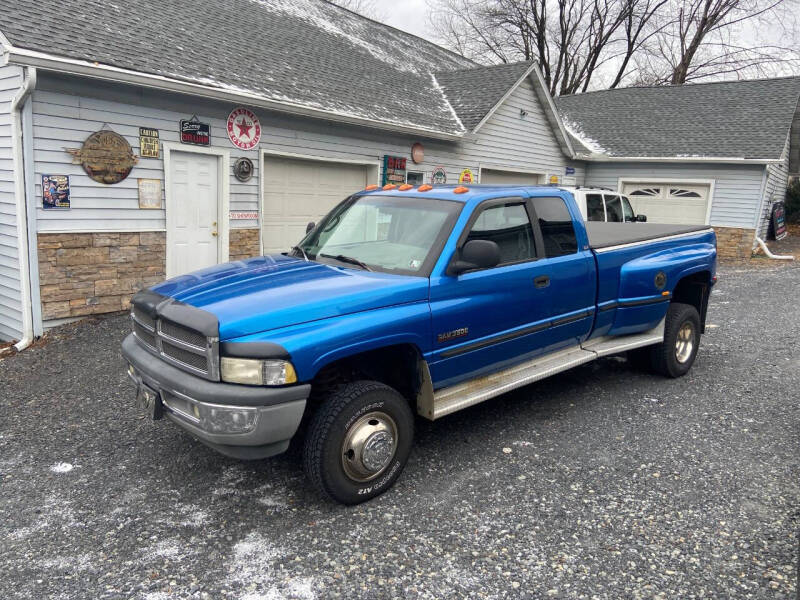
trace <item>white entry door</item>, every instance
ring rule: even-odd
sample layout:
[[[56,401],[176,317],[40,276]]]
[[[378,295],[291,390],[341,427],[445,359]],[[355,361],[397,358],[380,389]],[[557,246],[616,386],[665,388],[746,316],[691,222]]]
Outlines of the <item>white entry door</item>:
[[[218,211],[220,190],[219,179],[219,156],[190,152],[170,151],[168,180],[167,255],[167,276],[172,277],[218,264],[220,232]]]
[[[651,223],[682,224],[707,224],[708,220],[710,197],[710,185],[656,182],[626,183],[623,187],[623,193],[628,196],[633,209],[636,214],[643,214],[647,216],[647,221]]]
[[[369,165],[280,157],[265,154],[263,170],[263,222],[262,237],[264,254],[275,254],[286,251],[303,239],[308,222],[317,222],[336,205],[350,195],[365,188],[368,183],[374,183],[375,175],[372,181],[368,181],[371,169]]]

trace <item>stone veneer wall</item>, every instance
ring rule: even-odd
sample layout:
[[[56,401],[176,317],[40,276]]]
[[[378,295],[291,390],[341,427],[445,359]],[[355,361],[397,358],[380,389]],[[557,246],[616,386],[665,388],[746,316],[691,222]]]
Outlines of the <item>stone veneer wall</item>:
[[[43,319],[47,320],[113,312],[128,309],[131,295],[140,289],[165,279],[165,232],[143,232],[139,233],[92,233],[58,234],[39,233],[38,238],[40,285]]]
[[[230,243],[230,254],[229,258],[231,261],[258,256],[261,254],[260,248],[259,233],[259,229],[231,229],[229,233]]]
[[[57,234],[40,233],[38,237],[40,286],[43,320],[49,320],[128,310],[131,296],[138,290],[164,280],[166,259],[165,248],[166,232],[137,233],[91,233]],[[259,229],[230,229],[230,260],[237,260],[260,255]]]
[[[719,259],[728,260],[747,260],[752,256],[755,230],[751,229],[720,227],[714,227],[717,238],[717,250]]]

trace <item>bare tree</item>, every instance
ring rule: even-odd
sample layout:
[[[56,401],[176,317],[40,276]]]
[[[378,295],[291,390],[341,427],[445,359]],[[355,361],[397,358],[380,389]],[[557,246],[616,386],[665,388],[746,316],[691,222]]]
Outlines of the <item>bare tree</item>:
[[[570,94],[596,87],[615,87],[629,83],[683,83],[697,78],[747,72],[793,61],[800,45],[792,42],[782,44],[757,42],[742,33],[770,17],[783,6],[800,5],[800,0],[429,0],[433,27],[443,43],[461,54],[482,62],[538,61],[552,94]]]
[[[615,87],[620,84],[634,55],[657,28],[649,26],[653,16],[670,0],[431,0],[434,27],[444,43],[460,53],[482,61],[508,62],[535,59],[540,65],[552,94],[570,94],[588,89],[600,68],[611,71],[611,85]]]
[[[671,0],[668,14],[660,33],[641,58],[639,78],[650,83],[676,85],[700,79],[728,77],[767,76],[778,74],[781,67],[795,70],[800,67],[800,52],[797,41],[797,22],[792,22],[800,5],[796,0]],[[761,32],[766,28],[770,29],[768,39],[762,39]]]

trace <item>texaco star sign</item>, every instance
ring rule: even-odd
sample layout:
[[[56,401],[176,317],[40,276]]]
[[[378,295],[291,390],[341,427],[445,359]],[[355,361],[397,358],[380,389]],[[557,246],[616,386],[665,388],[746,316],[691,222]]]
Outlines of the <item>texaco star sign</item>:
[[[243,150],[249,150],[254,148],[258,145],[261,134],[261,126],[257,116],[251,111],[242,107],[234,109],[228,116],[226,128],[230,141],[237,147]]]

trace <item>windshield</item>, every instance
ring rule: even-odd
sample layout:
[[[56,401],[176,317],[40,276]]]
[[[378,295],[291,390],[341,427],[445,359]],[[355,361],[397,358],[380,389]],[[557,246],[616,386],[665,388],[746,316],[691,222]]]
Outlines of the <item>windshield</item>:
[[[367,195],[349,198],[332,210],[298,246],[309,259],[371,270],[417,275],[427,275],[444,243],[461,208],[460,203],[450,201],[422,198]]]

